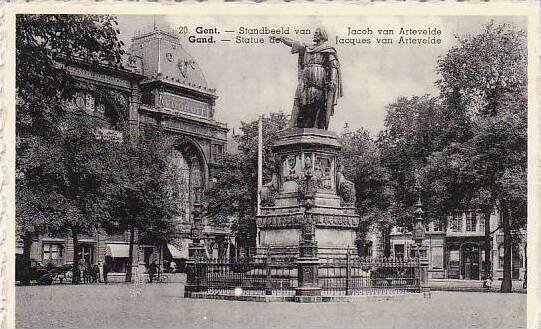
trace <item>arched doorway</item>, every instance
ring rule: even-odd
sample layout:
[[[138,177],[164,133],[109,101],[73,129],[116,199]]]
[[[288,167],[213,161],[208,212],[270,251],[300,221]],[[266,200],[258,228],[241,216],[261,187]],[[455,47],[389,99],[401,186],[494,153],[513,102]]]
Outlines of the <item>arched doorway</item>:
[[[475,243],[466,243],[461,246],[462,262],[461,267],[462,277],[465,279],[475,280],[479,280],[480,268],[480,264],[479,259],[480,251],[479,244]]]
[[[204,159],[199,149],[192,142],[184,142],[175,146],[172,152],[171,157],[170,177],[175,183],[172,193],[174,197],[178,199],[183,209],[183,214],[178,220],[180,224],[190,224],[191,220],[190,218],[191,206],[195,202],[199,200],[203,192],[205,185],[205,177],[206,169]]]

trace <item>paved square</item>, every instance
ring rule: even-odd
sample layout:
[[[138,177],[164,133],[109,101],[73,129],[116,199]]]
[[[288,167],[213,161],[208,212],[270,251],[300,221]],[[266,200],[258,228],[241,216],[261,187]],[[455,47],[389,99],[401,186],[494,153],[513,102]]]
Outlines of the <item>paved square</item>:
[[[234,328],[424,328],[430,329],[437,328],[526,328],[526,294],[512,294],[461,292],[433,292],[431,299],[415,298],[345,303],[302,304],[290,303],[266,303],[186,299],[182,297],[184,286],[182,283],[146,284],[138,286],[133,284],[65,285],[16,287],[17,305],[17,329],[52,328]]]

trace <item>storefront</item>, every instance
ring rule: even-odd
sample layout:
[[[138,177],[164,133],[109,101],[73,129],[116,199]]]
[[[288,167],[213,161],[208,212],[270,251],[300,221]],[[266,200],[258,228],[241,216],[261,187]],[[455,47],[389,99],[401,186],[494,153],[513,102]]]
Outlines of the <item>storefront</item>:
[[[447,237],[445,252],[446,260],[447,278],[451,279],[482,280],[483,263],[485,262],[485,254],[484,250],[485,246],[485,242],[484,237]]]
[[[125,275],[126,271],[127,273],[129,254],[129,243],[107,243],[106,245],[105,260],[107,267],[109,273],[121,273]]]

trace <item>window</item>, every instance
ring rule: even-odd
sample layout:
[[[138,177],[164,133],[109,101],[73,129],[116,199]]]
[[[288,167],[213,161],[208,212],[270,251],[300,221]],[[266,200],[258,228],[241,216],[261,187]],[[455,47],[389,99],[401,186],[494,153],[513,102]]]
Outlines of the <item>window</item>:
[[[359,246],[361,247],[360,250],[361,254],[359,255],[362,257],[372,257],[372,241],[368,241]]]
[[[79,250],[79,256],[85,260],[85,262],[89,264],[93,264],[94,255],[93,254],[94,250],[93,246],[87,245],[80,245]]]
[[[126,258],[118,258],[106,257],[106,262],[108,265],[109,272],[120,273],[126,273],[127,271],[128,263],[128,259]]]
[[[498,250],[498,267],[499,269],[503,269],[504,263],[504,245],[502,244],[500,244]]]
[[[433,222],[433,231],[436,232],[442,232],[443,230],[443,226],[444,226],[442,222],[443,221],[437,220]]]
[[[224,146],[220,144],[216,144],[212,145],[212,157],[214,161],[218,161],[216,160],[223,154],[224,150]]]
[[[477,215],[479,219],[479,227],[481,232],[484,232],[485,230],[485,215],[481,213],[477,214]]]
[[[523,268],[523,262],[522,253],[519,245],[517,244],[513,244],[512,247],[512,268],[515,269]]]
[[[432,268],[437,269],[442,269],[443,267],[443,249],[442,245],[437,247],[432,247],[431,252],[431,258]]]
[[[462,230],[462,214],[460,213],[455,213],[451,219],[450,223],[450,227],[452,232],[461,232]]]
[[[56,260],[63,257],[63,247],[61,244],[45,243],[43,245],[43,260]]]
[[[476,231],[477,221],[476,215],[475,212],[467,212],[466,215],[466,231],[468,232],[472,232]]]
[[[394,250],[395,258],[399,258],[400,259],[404,258],[404,245],[402,244],[397,244],[395,245],[394,246]]]

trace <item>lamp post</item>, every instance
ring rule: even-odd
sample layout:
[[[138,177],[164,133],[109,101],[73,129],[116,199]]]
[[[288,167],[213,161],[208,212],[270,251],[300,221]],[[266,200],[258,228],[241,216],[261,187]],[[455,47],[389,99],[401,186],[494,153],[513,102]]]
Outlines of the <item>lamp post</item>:
[[[201,243],[201,239],[203,238],[203,230],[201,218],[202,212],[202,208],[199,191],[200,187],[198,186],[194,186],[194,200],[192,204],[191,214],[192,221],[190,234],[192,241],[188,249],[189,257],[186,262],[187,274],[187,283],[185,287],[185,297],[190,297],[193,292],[201,291],[201,287],[200,283],[203,275],[207,275],[204,270],[204,265],[197,262],[205,259],[205,252],[204,247]]]
[[[424,216],[423,206],[421,200],[420,186],[418,184],[416,188],[418,192],[418,199],[415,205],[415,223],[413,227],[412,237],[414,241],[415,250],[416,254],[418,276],[420,283],[420,287],[421,291],[426,292],[428,288],[428,275],[427,271],[428,265],[428,260],[426,256],[427,247],[423,245],[423,241],[426,235],[425,230],[425,226],[423,223],[423,214]],[[421,251],[423,251],[423,257],[421,257]]]
[[[311,209],[314,205],[314,200],[315,188],[313,178],[312,164],[311,159],[306,157],[304,167],[304,176],[299,191],[299,203],[303,217],[301,224],[301,238],[299,242],[299,258],[297,259],[298,285],[296,289],[295,301],[303,303],[320,302],[322,300],[318,277],[319,265],[317,242],[315,238],[315,224],[312,217]]]

